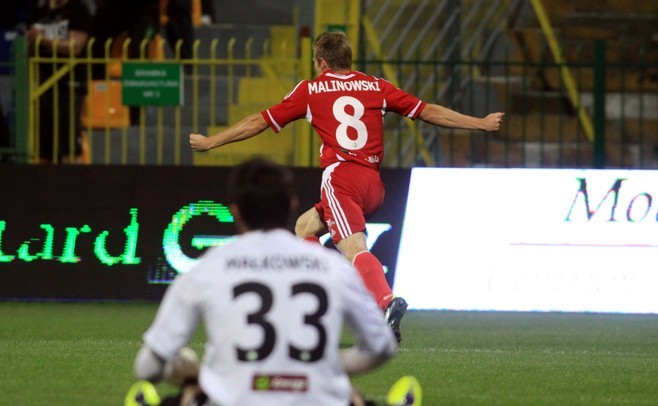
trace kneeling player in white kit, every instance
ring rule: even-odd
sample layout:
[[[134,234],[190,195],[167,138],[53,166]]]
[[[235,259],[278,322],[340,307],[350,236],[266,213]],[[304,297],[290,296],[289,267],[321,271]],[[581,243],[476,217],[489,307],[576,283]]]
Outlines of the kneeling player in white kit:
[[[136,358],[134,369],[137,379],[155,382],[168,377],[173,361],[202,322],[205,328],[207,340],[198,378],[200,389],[192,404],[221,405],[349,405],[351,395],[350,375],[374,369],[393,356],[397,349],[396,339],[359,275],[338,253],[298,239],[286,229],[297,204],[291,173],[284,168],[263,159],[255,159],[238,166],[229,178],[230,208],[241,235],[229,245],[209,249],[189,272],[178,276],[166,293],[153,323],[143,336],[144,344]],[[344,323],[352,332],[357,344],[349,349],[338,350]]]

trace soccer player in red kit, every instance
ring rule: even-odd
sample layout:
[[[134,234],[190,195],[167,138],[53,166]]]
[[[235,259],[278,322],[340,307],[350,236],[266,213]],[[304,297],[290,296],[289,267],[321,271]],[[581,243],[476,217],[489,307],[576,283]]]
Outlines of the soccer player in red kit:
[[[383,115],[389,111],[414,119],[418,118],[428,123],[445,127],[491,131],[499,130],[504,113],[493,113],[481,118],[465,115],[439,105],[427,103],[396,87],[386,80],[352,70],[352,47],[344,34],[332,32],[319,35],[313,43],[313,61],[319,75],[312,81],[303,80],[278,104],[260,113],[252,114],[227,129],[209,137],[190,133],[190,144],[194,151],[203,151],[252,137],[269,128],[278,133],[289,122],[304,118],[309,121],[322,140],[320,165],[324,170],[321,188],[321,200],[298,218],[295,227],[297,237],[317,240],[317,236],[327,231],[338,248],[359,272],[366,286],[382,309],[389,324],[400,341],[400,322],[408,305],[403,298],[394,295],[385,278],[382,264],[368,249],[366,243],[366,220],[380,208],[384,197],[384,186],[380,179],[379,168],[383,158]]]

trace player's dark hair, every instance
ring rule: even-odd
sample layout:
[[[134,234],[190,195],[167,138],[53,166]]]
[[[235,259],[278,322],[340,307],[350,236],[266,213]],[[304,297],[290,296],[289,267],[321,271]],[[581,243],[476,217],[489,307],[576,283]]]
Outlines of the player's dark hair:
[[[321,58],[325,60],[330,68],[334,70],[347,70],[351,69],[352,61],[352,47],[346,35],[341,32],[324,32],[317,37],[313,43],[313,57],[318,64]]]
[[[229,202],[236,205],[239,209],[244,223],[250,229],[263,229],[286,228],[291,218],[293,201],[295,197],[293,175],[287,168],[263,158],[254,158],[235,167],[230,174],[228,180]]]

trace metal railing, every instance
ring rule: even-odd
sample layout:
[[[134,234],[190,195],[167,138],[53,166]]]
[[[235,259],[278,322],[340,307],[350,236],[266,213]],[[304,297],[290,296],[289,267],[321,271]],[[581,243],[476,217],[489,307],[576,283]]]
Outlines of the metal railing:
[[[410,76],[417,78],[405,89],[429,102],[437,103],[467,114],[481,116],[493,111],[505,111],[507,115],[501,132],[485,134],[477,131],[449,130],[418,122],[417,126],[436,166],[510,167],[629,168],[658,168],[658,49],[634,50],[641,56],[639,61],[628,63],[610,60],[606,55],[606,43],[600,40],[568,44],[571,51],[570,61],[555,64],[545,43],[533,52],[546,56],[535,62],[522,58],[512,44],[503,42],[487,60],[406,60],[400,57],[384,60],[363,60],[358,63],[367,72],[376,75],[384,75],[386,67],[397,73],[396,83],[406,83]],[[409,129],[406,120],[387,114],[385,143],[387,152],[384,164],[391,167],[426,166],[427,159]],[[592,139],[582,124],[581,114],[591,117],[593,128]],[[576,106],[571,98],[570,85],[580,89]],[[567,87],[562,72],[570,70],[572,83]],[[454,83],[454,71],[459,71],[459,82]]]
[[[245,97],[254,87],[241,90],[244,80],[264,76],[277,95],[264,102],[277,103],[289,90],[290,81],[299,80],[301,66],[298,59],[285,58],[280,52],[272,52],[269,41],[256,45],[251,38],[239,45],[234,38],[223,44],[215,40],[205,44],[195,40],[191,59],[180,58],[181,43],[176,44],[173,53],[166,54],[164,41],[141,42],[139,58],[129,58],[128,53],[129,39],[119,43],[108,41],[104,44],[104,55],[99,57],[92,54],[94,39],[90,38],[83,55],[63,57],[53,56],[38,52],[26,58],[27,76],[24,88],[29,89],[26,116],[28,126],[27,131],[14,134],[16,140],[26,140],[23,152],[18,147],[6,149],[16,153],[22,162],[35,163],[45,159],[56,164],[67,157],[69,162],[76,161],[71,148],[68,157],[57,155],[57,146],[66,143],[73,145],[75,136],[72,124],[68,133],[60,134],[59,120],[77,121],[72,85],[67,101],[70,105],[61,105],[62,82],[72,82],[84,71],[87,90],[81,112],[83,136],[83,163],[104,164],[170,164],[177,165],[194,163],[186,136],[191,132],[206,133],[232,121],[232,110],[238,110]],[[178,104],[139,102],[128,107],[122,93],[124,62],[151,65],[173,64],[181,67],[183,73],[179,85],[183,101]],[[41,132],[39,127],[44,114],[51,114],[54,118],[51,132],[55,145],[52,156],[43,157],[39,150]],[[40,111],[40,99],[50,92],[54,92],[52,111]],[[53,76],[40,78],[39,66],[53,66]],[[102,68],[100,76],[96,73],[98,67]],[[254,96],[262,102],[262,94]],[[17,46],[27,46],[17,41]],[[275,44],[280,47],[286,44]]]
[[[430,102],[438,103],[465,113],[480,116],[492,111],[505,111],[507,115],[501,132],[493,134],[433,127],[417,121],[417,129],[435,166],[514,167],[559,167],[658,168],[658,56],[655,49],[633,50],[641,55],[639,62],[624,63],[606,58],[606,45],[602,41],[569,44],[570,62],[554,63],[546,44],[533,48],[534,54],[547,56],[531,62],[509,43],[501,41],[484,60],[408,60],[399,55],[388,58],[355,61],[358,67],[370,74],[384,77],[382,66],[393,66],[397,83],[407,83],[406,90]],[[192,131],[204,132],[236,121],[244,115],[280,101],[292,84],[310,75],[310,56],[277,58],[270,50],[272,44],[230,41],[226,44],[195,42],[193,58],[185,61],[175,56],[159,61],[177,63],[185,67],[185,105],[172,107],[144,106],[133,108],[132,116],[117,119],[116,109],[127,110],[107,91],[95,100],[95,106],[102,115],[95,122],[87,121],[84,127],[89,148],[87,162],[95,164],[187,165],[196,163],[187,144],[187,134]],[[107,65],[129,60],[125,55],[111,56],[109,44],[104,58],[93,58],[88,51],[84,57],[59,59],[34,56],[27,58],[25,49],[15,52],[12,84],[22,91],[14,92],[15,124],[12,128],[12,145],[0,152],[13,154],[19,162],[38,163],[38,137],[35,130],[39,123],[38,98],[51,81],[33,75],[39,64],[61,63],[65,66],[83,65],[88,71],[98,64]],[[385,139],[386,155],[383,165],[389,167],[425,166],[427,161],[409,129],[407,119],[387,114]],[[296,128],[300,136],[278,138],[295,140],[279,147],[290,149],[283,163],[305,166],[316,164],[317,137],[309,141],[310,126]],[[560,73],[567,66],[580,93],[580,103],[593,121],[594,141],[589,139],[569,98],[569,92]],[[89,80],[89,86],[121,83],[107,71],[102,79]],[[149,61],[145,43],[140,61]],[[257,81],[246,87],[244,77]],[[454,82],[454,71],[459,71],[459,82]],[[61,142],[69,142],[66,135],[59,135]],[[266,90],[261,83],[274,83]],[[60,70],[61,79],[70,74]]]

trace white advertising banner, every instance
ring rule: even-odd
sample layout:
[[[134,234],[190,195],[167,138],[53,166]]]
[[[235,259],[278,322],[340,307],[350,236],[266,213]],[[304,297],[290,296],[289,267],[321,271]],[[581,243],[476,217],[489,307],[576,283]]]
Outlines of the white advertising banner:
[[[653,203],[653,196],[658,197],[658,171],[611,170],[519,169],[462,169],[416,168],[412,172],[394,285],[396,294],[405,297],[413,309],[643,313],[658,313],[658,201]]]

